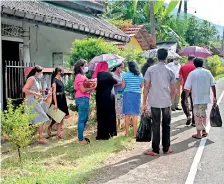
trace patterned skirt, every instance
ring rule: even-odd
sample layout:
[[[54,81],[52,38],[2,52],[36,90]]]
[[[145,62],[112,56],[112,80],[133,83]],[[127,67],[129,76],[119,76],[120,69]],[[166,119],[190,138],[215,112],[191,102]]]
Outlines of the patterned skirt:
[[[116,117],[118,119],[124,119],[125,116],[124,115],[122,112],[123,102],[123,94],[121,93],[119,93],[115,95],[115,103]]]
[[[195,121],[196,129],[199,130],[205,130],[206,126],[206,122],[207,118],[206,112],[207,108],[207,104],[196,104],[198,105],[194,105],[193,109]]]

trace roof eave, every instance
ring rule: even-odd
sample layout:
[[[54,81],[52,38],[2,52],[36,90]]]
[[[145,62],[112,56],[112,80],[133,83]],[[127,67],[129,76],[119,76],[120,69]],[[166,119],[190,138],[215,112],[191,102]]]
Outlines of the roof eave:
[[[126,42],[126,43],[130,41],[130,37],[116,34],[112,34],[104,31],[91,28],[85,26],[61,19],[57,19],[52,17],[47,16],[38,14],[32,14],[28,12],[16,10],[12,9],[7,7],[1,6],[1,12],[2,16],[6,16],[8,18],[20,19],[25,19],[26,21],[33,22],[49,26],[50,27],[54,27],[62,29],[63,28],[67,30],[73,31],[80,32],[92,35],[97,36],[103,37],[112,40],[116,40],[122,42]]]

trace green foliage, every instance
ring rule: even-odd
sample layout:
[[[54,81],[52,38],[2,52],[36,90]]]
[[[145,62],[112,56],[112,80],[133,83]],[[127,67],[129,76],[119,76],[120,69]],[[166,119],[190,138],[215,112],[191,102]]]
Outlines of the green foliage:
[[[210,57],[206,60],[208,60],[206,65],[207,69],[209,69],[213,75],[214,76],[215,76],[223,72],[224,72],[223,68],[224,66],[224,65],[221,59],[218,55],[214,55],[216,56]]]
[[[188,57],[182,56],[180,59],[180,64],[182,65],[187,63],[188,61]]]
[[[18,150],[27,146],[31,143],[33,134],[34,134],[35,128],[34,126],[30,126],[31,121],[37,116],[32,111],[33,107],[29,107],[24,104],[24,103],[19,106],[20,107],[15,108],[12,103],[12,102],[11,98],[10,100],[9,98],[7,107],[8,109],[1,113],[1,127],[2,133],[7,135],[8,136],[8,140],[14,144]],[[19,152],[19,158],[20,156],[20,150]]]
[[[74,90],[74,75],[71,75],[67,81],[65,85],[65,91],[69,93],[71,95],[73,95],[75,91]]]
[[[142,51],[135,49],[129,48],[125,48],[121,50],[118,52],[118,56],[119,55],[123,57],[128,61],[129,60],[133,60],[137,61],[138,64],[143,65],[141,64],[145,63],[146,60],[143,56],[142,58],[143,51]]]
[[[164,15],[162,16],[166,16],[172,13],[172,12],[175,8],[179,2],[178,0],[171,0],[166,9],[165,10]]]
[[[188,19],[188,26],[186,32],[186,41],[191,45],[209,45],[211,41],[213,41],[214,40],[217,33],[217,31],[215,27],[210,25],[211,24],[207,21],[205,21],[201,22],[197,20],[194,16],[193,16]]]
[[[87,38],[88,39],[81,40],[77,40],[73,43],[72,52],[71,60],[70,64],[73,65],[77,60],[81,58],[85,59],[89,61],[94,57],[102,54],[113,53],[123,57],[127,60],[135,60],[140,64],[146,60],[140,55],[142,55],[142,51],[130,48],[125,48],[121,50],[119,50],[116,46],[109,42],[104,41],[103,39]],[[72,91],[72,78],[65,87],[68,92]],[[87,73],[89,79],[91,77],[91,73]]]
[[[73,43],[71,50],[72,55],[69,62],[71,66],[78,60],[82,58],[88,61],[95,57],[103,54],[112,53],[117,53],[118,51],[117,47],[111,43],[107,42],[100,38],[85,38],[87,39],[79,40],[75,40]]]
[[[112,19],[108,19],[108,21],[114,25],[119,28],[123,27],[127,27],[132,25],[132,20],[122,20],[118,19],[120,20]]]
[[[201,22],[193,16],[189,16],[189,19],[177,17],[171,14],[174,9],[179,2],[179,0],[172,0],[166,7],[164,4],[164,0],[158,1],[154,1],[154,9],[156,28],[156,39],[159,41],[173,40],[178,42],[181,47],[187,46],[188,44],[193,45],[209,45],[214,41],[218,43],[216,37],[217,31],[215,27],[210,25],[210,23],[206,21]],[[149,1],[138,1],[136,7],[136,1],[112,1],[107,5],[110,7],[110,11],[106,15],[106,17],[111,19],[115,21],[116,20],[121,20],[123,21],[132,19],[133,24],[145,24],[147,29],[150,33],[150,21],[149,23],[150,16],[149,5]],[[119,27],[122,24],[113,24]]]

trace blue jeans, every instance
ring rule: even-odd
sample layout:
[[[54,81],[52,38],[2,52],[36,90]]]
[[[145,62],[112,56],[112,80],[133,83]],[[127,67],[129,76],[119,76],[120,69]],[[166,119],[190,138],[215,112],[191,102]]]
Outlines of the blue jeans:
[[[78,108],[78,137],[79,141],[81,141],[85,138],[83,136],[84,130],[86,126],[87,120],[88,122],[89,110],[89,98],[85,97],[79,97],[81,98],[76,98],[75,101]]]

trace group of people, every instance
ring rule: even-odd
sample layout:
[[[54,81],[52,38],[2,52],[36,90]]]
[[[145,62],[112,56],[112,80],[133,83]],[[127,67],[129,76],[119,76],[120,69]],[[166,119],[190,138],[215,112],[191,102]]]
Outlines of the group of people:
[[[75,78],[74,85],[76,93],[75,94],[75,98],[76,104],[78,108],[78,139],[81,144],[89,144],[89,139],[83,137],[85,127],[88,120],[89,110],[89,100],[92,91],[96,90],[96,102],[97,124],[97,133],[96,140],[107,140],[112,137],[117,135],[117,123],[119,127],[121,124],[121,120],[125,117],[126,135],[128,137],[129,130],[129,126],[131,119],[133,123],[134,132],[134,136],[136,136],[137,130],[137,116],[140,115],[141,109],[140,105],[141,103],[141,89],[144,83],[144,79],[141,74],[138,67],[137,63],[133,61],[128,61],[128,72],[123,72],[124,65],[121,64],[113,68],[110,73],[107,61],[98,63],[92,76],[93,79],[96,79],[97,83],[95,87],[89,88],[85,88],[84,83],[88,80],[85,74],[88,70],[86,61],[82,59],[77,61],[74,67],[74,72]]]
[[[151,109],[152,123],[152,131],[153,135],[152,142],[152,151],[147,151],[145,154],[153,156],[159,155],[160,151],[160,127],[161,113],[162,115],[162,141],[163,151],[165,154],[174,152],[170,148],[170,135],[171,111],[181,110],[178,106],[180,93],[180,86],[182,83],[181,102],[183,110],[187,118],[186,125],[196,126],[197,133],[191,136],[194,138],[199,139],[207,136],[206,127],[206,114],[207,104],[210,103],[210,88],[212,88],[213,94],[213,103],[216,104],[216,93],[215,82],[211,72],[203,67],[204,60],[193,56],[189,56],[188,63],[181,66],[178,61],[174,61],[168,64],[167,63],[167,59],[168,53],[166,49],[158,49],[158,63],[148,68],[144,76],[145,80],[143,103],[143,110],[147,111],[147,102]],[[192,115],[190,114],[189,99],[191,103]]]
[[[181,104],[184,112],[187,118],[186,125],[196,126],[197,133],[191,137],[199,139],[207,135],[206,128],[206,112],[207,104],[210,103],[210,86],[212,89],[214,98],[213,102],[216,103],[216,96],[215,83],[211,72],[203,68],[203,59],[190,56],[187,64],[181,66],[178,61],[173,61],[167,64],[168,51],[165,49],[158,49],[158,61],[156,64],[153,58],[149,58],[140,71],[136,61],[127,61],[127,71],[125,72],[123,63],[109,70],[108,63],[102,61],[96,65],[92,78],[96,81],[96,85],[88,88],[85,84],[88,80],[85,75],[88,71],[88,64],[86,60],[82,59],[78,60],[74,66],[74,76],[75,102],[78,108],[78,139],[80,144],[87,144],[91,141],[83,135],[89,116],[91,92],[96,91],[97,136],[96,140],[107,140],[114,136],[117,136],[117,127],[121,127],[121,120],[125,119],[125,135],[128,136],[130,123],[132,122],[133,126],[134,137],[136,138],[138,117],[143,112],[150,112],[152,119],[152,131],[153,135],[152,142],[152,151],[145,152],[148,155],[157,156],[160,151],[160,131],[161,113],[162,115],[162,144],[164,153],[172,153],[170,146],[170,133],[171,111],[182,110],[179,106],[179,98],[181,95]],[[41,86],[39,81],[43,76],[42,72],[43,68],[39,66],[35,66],[28,75],[23,91],[26,95],[27,103],[30,106],[37,101],[34,110],[38,115],[32,122],[32,124],[47,122],[51,118],[47,115],[46,108],[43,107],[43,103],[37,99],[43,99]],[[58,66],[54,71],[51,83],[53,97],[52,104],[54,104],[55,110],[59,109],[65,113],[65,120],[69,115],[62,78],[64,74],[64,69]],[[43,136],[43,123],[39,128],[39,143],[46,143],[46,139]],[[63,138],[61,132],[63,120],[58,122],[58,138]],[[56,123],[53,119],[48,129],[48,134],[50,137],[52,126]],[[142,89],[143,87],[143,103],[141,100]],[[180,87],[182,84],[182,91],[180,95]],[[189,103],[189,97],[190,99],[191,109]]]
[[[36,116],[32,121],[31,124],[40,124],[39,129],[39,136],[38,143],[43,144],[47,143],[47,140],[44,138],[43,133],[44,129],[44,125],[43,123],[47,122],[50,118],[47,114],[48,110],[51,105],[54,105],[54,110],[57,111],[58,109],[65,113],[65,117],[63,118],[61,122],[56,122],[52,119],[51,123],[48,128],[48,135],[51,136],[52,126],[56,123],[58,123],[57,130],[57,138],[62,139],[63,137],[61,133],[62,126],[63,122],[63,120],[69,117],[69,112],[68,108],[65,94],[64,85],[61,79],[64,75],[64,69],[61,67],[57,67],[52,74],[52,78],[51,83],[52,87],[51,90],[43,89],[42,90],[41,82],[40,82],[43,77],[43,69],[42,67],[37,65],[37,66],[33,67],[32,69],[27,76],[26,82],[22,90],[25,94],[26,95],[26,99],[25,101],[26,105],[31,107]],[[43,93],[47,95],[44,97]]]

